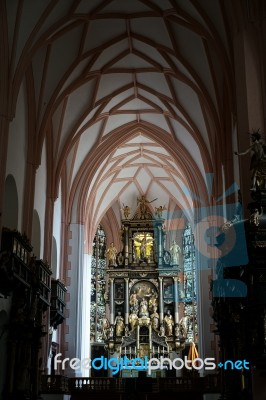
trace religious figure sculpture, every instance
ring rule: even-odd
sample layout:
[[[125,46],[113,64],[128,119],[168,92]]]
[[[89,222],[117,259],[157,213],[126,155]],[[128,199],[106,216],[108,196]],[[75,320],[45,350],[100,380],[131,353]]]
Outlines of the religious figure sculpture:
[[[174,330],[176,338],[177,337],[179,337],[180,333],[180,331],[179,324],[176,324]]]
[[[257,132],[255,132],[251,135],[252,141],[252,143],[250,147],[242,153],[234,152],[234,154],[239,156],[244,155],[245,155],[251,152],[252,155],[250,164],[251,178],[252,183],[251,186],[250,190],[255,191],[256,189],[257,178],[261,175],[265,178],[266,170],[266,156],[264,151],[265,145],[262,144],[261,140],[261,136],[258,130]]]
[[[180,248],[174,239],[171,248],[170,246],[170,251],[172,260],[172,264],[175,265],[179,265],[179,254],[181,253],[181,249]]]
[[[140,198],[137,198],[137,203],[139,204],[140,218],[141,219],[145,219],[147,214],[147,204],[149,204],[157,200],[157,198],[152,200],[153,201],[148,201],[143,194]]]
[[[154,240],[152,237],[147,237],[146,233],[144,233],[144,235],[142,239],[141,240],[137,237],[134,237],[133,240],[138,243],[140,243],[139,251],[140,257],[141,260],[145,260],[150,257],[151,253],[152,244]],[[137,253],[137,250],[134,251]]]
[[[140,311],[139,313],[140,317],[149,316],[148,307],[148,303],[146,299],[144,298],[143,298],[140,303]]]
[[[262,212],[260,213],[258,209],[259,208],[255,208],[254,212],[251,214],[249,219],[250,223],[251,224],[257,226],[259,226],[259,217],[263,214]]]
[[[154,289],[152,289],[151,295],[149,299],[149,309],[150,311],[154,309],[154,306],[157,310],[158,302],[158,296]]]
[[[138,317],[136,313],[132,312],[129,316],[129,322],[131,327],[131,331],[133,331],[136,327],[138,324]]]
[[[187,337],[188,327],[188,316],[185,316],[181,318],[179,322],[180,335],[185,338]]]
[[[135,290],[134,290],[132,294],[130,296],[130,300],[129,300],[131,312],[137,314],[139,309],[139,305],[137,297],[137,294]]]
[[[106,340],[109,338],[110,328],[110,323],[107,318],[103,318],[102,326],[103,334],[103,339]]]
[[[151,324],[153,329],[157,331],[159,326],[159,315],[157,311],[157,306],[154,306],[153,309],[153,311],[150,317],[151,317]]]
[[[163,217],[162,216],[162,212],[167,210],[166,206],[165,205],[163,206],[155,207],[155,215],[159,218]]]
[[[165,336],[165,329],[163,324],[161,324],[160,329],[159,336]]]
[[[121,312],[119,311],[115,319],[116,332],[116,336],[119,337],[123,335],[124,330],[125,326],[124,323],[124,319],[121,315]]]
[[[173,334],[173,329],[174,323],[173,316],[171,314],[170,310],[167,310],[167,313],[164,318],[165,326],[166,337],[167,336],[172,336]]]
[[[123,208],[121,209],[123,212],[125,220],[126,219],[128,219],[131,212],[131,210],[129,206],[125,205],[124,204],[123,202]]]
[[[108,249],[107,250],[106,255],[107,253],[107,258],[109,262],[109,265],[116,265],[116,259],[117,251],[116,247],[115,247],[113,242],[112,241]]]

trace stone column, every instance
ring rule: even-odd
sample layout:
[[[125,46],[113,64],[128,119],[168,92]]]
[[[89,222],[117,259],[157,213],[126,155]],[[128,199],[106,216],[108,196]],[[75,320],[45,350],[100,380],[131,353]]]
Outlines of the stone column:
[[[140,329],[140,327],[138,324],[137,329],[137,347],[136,345],[137,358],[139,355],[139,350],[140,350],[139,346],[140,342],[139,344]]]
[[[129,278],[125,278],[125,325],[127,328],[129,321]]]
[[[112,278],[110,278],[110,324],[113,325],[114,325],[114,279]]]
[[[179,306],[178,289],[178,278],[176,275],[174,278],[173,276],[174,282],[174,314],[175,324],[178,324],[179,322]]]
[[[159,315],[160,325],[163,324],[164,311],[163,308],[163,277],[159,277]]]

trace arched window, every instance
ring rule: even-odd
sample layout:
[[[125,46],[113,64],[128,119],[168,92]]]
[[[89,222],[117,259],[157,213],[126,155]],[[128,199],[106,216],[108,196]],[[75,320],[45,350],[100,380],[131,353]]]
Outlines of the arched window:
[[[188,329],[187,342],[197,342],[198,331],[197,322],[197,279],[196,272],[195,253],[194,236],[190,225],[187,225],[183,233],[183,255],[184,277],[184,312],[187,317],[188,315]]]
[[[91,300],[90,329],[90,335],[91,343],[103,343],[103,318],[105,318],[106,313],[105,290],[106,281],[105,280],[106,256],[106,236],[104,231],[101,225],[99,225],[96,232],[93,243],[92,269],[91,270]]]

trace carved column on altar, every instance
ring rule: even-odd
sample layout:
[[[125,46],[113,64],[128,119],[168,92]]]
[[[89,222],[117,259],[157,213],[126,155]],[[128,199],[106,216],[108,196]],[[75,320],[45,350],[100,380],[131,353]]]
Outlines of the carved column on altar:
[[[129,320],[129,278],[125,278],[125,325],[127,331]]]
[[[159,309],[160,307],[159,313],[160,325],[164,324],[163,323],[164,314],[163,299],[163,277],[159,277]]]
[[[174,278],[173,276],[174,282],[174,314],[175,324],[178,324],[179,322],[179,306],[178,289],[178,278],[176,275]]]
[[[113,325],[114,325],[114,279],[112,278],[110,278],[110,324]]]
[[[125,251],[124,249],[125,253],[125,265],[128,265],[129,251],[129,235],[128,226],[124,226],[124,241]]]
[[[160,225],[157,226],[158,232],[158,267],[162,266],[163,264],[163,251],[162,234],[162,226]]]

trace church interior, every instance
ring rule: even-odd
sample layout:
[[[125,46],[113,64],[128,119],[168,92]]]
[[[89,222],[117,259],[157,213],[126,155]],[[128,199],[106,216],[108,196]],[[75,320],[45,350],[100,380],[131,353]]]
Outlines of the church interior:
[[[106,398],[110,400],[156,400],[162,398],[192,400],[266,400],[266,138],[266,2],[258,0],[0,0],[0,364],[0,400],[74,400]]]

